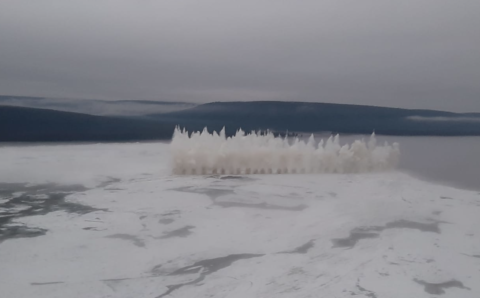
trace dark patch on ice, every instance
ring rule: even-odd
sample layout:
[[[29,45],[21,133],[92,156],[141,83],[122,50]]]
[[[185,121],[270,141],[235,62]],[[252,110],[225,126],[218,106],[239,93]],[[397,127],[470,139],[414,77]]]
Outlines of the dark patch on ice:
[[[181,212],[178,210],[173,210],[171,211],[160,215],[163,216],[169,216],[178,214]]]
[[[447,200],[453,200],[453,198],[445,196],[440,196],[440,199]]]
[[[154,266],[151,270],[152,275],[155,276],[156,276],[166,273],[163,269],[163,265],[161,264]]]
[[[307,208],[309,206],[302,204],[294,206],[285,206],[270,204],[264,202],[260,203],[254,203],[232,202],[219,202],[215,201],[214,204],[219,206],[223,208],[230,208],[234,207],[247,208],[266,209],[271,210],[276,210],[297,211],[301,211]]]
[[[358,241],[362,239],[373,238],[377,238],[381,232],[387,229],[413,229],[418,230],[424,232],[441,233],[438,225],[443,222],[436,221],[431,223],[424,223],[405,220],[398,220],[396,221],[390,222],[382,226],[359,227],[352,230],[349,236],[345,238],[341,238],[333,239],[334,247],[353,247]]]
[[[247,259],[259,257],[263,256],[263,254],[235,254],[227,256],[211,259],[204,260],[196,262],[189,266],[178,269],[167,275],[174,276],[178,275],[195,274],[200,274],[197,278],[192,281],[184,283],[169,285],[167,287],[168,290],[155,298],[159,298],[167,296],[176,290],[184,286],[190,285],[197,284],[203,281],[208,275],[220,270],[229,266],[235,262],[243,259]]]
[[[400,266],[401,264],[394,262],[389,262],[389,264],[397,266]]]
[[[305,275],[306,273],[302,267],[295,267],[291,268],[288,274],[289,276],[294,275]]]
[[[158,222],[162,224],[165,224],[166,225],[171,223],[174,222],[174,219],[166,218],[162,219],[161,218]]]
[[[391,275],[387,272],[378,272],[380,276],[385,276],[383,277],[389,276]]]
[[[330,192],[328,193],[331,197],[336,198],[337,197],[337,193],[333,192]]]
[[[14,193],[23,192],[31,194],[44,194],[52,191],[59,192],[71,192],[69,193],[85,191],[89,189],[81,185],[77,184],[69,185],[61,185],[53,183],[40,184],[34,185],[30,185],[27,183],[4,183],[0,182],[0,195],[4,197],[6,196],[8,197],[13,196]]]
[[[315,246],[315,240],[313,239],[308,242],[290,251],[281,252],[279,253],[290,254],[306,254],[309,250]]]
[[[433,215],[437,215],[437,216],[441,214],[443,212],[438,210],[437,211],[433,211],[432,213]]]
[[[87,227],[83,228],[83,230],[94,231],[99,231],[97,227]]]
[[[380,235],[376,233],[361,232],[355,231],[351,231],[349,236],[345,238],[341,238],[333,239],[332,240],[334,247],[347,247],[351,248],[355,246],[359,240],[363,239],[376,238]]]
[[[6,225],[0,226],[0,243],[4,241],[9,239],[22,238],[29,238],[41,236],[45,235],[48,230],[40,228],[33,227],[29,227],[25,225],[16,223],[12,223]]]
[[[61,281],[58,281],[54,282],[34,282],[30,283],[30,285],[35,286],[50,285],[57,284],[61,284],[65,283]]]
[[[176,270],[168,275],[180,275],[202,272],[203,275],[207,275],[227,267],[238,260],[254,258],[263,256],[263,254],[234,254],[223,257],[221,257],[199,261],[189,266],[184,267]]]
[[[212,200],[213,204],[225,208],[237,207],[244,208],[254,208],[261,209],[278,210],[297,211],[301,211],[307,208],[307,205],[285,206],[270,204],[264,202],[260,203],[247,203],[235,201],[223,201],[219,202],[217,199],[224,196],[231,195],[235,194],[234,190],[228,189],[204,188],[199,188],[197,189],[189,187],[182,187],[171,190],[193,193],[204,194],[208,196]]]
[[[445,289],[454,287],[467,290],[470,290],[470,288],[464,286],[462,282],[455,280],[451,280],[446,282],[440,283],[429,283],[418,279],[414,279],[415,282],[424,286],[424,291],[430,294],[436,295],[440,295],[445,293]]]
[[[405,220],[400,220],[388,223],[385,225],[385,229],[393,229],[397,228],[404,229],[415,229],[424,232],[426,232],[441,233],[441,232],[438,226],[439,222],[428,223],[424,223],[416,222]]]
[[[107,177],[107,180],[97,185],[97,188],[104,188],[114,183],[117,183],[121,181],[121,179],[113,177]]]
[[[225,189],[207,188],[199,188],[185,187],[181,187],[179,188],[171,189],[171,190],[190,193],[202,194],[207,195],[210,199],[214,200],[218,198],[219,197],[234,194],[234,191],[229,189]]]
[[[135,245],[139,247],[145,247],[145,244],[141,239],[134,235],[126,234],[115,234],[105,237],[107,238],[116,239],[120,239],[130,241]]]
[[[360,287],[359,280],[357,280],[357,284],[356,285],[357,289],[361,291],[365,296],[373,298],[377,298],[376,293],[372,291],[366,289],[361,286]]]
[[[117,285],[123,283],[121,282],[132,280],[137,278],[113,278],[111,279],[103,279],[99,280],[101,281],[111,289],[115,292],[116,292],[116,287]]]
[[[220,176],[219,179],[226,180],[234,180],[249,181],[254,181],[259,180],[250,177],[242,176],[229,175],[227,176]]]
[[[213,200],[214,200],[219,197],[228,195],[233,194],[234,194],[234,192],[233,190],[217,189],[204,189],[202,193],[208,196]]]
[[[164,297],[169,295],[174,291],[184,286],[195,284],[202,281],[205,278],[200,277],[190,282],[183,283],[172,285],[168,285],[166,286],[168,290],[164,293],[154,298],[159,298]]]
[[[480,255],[471,255],[463,253],[462,254],[469,257],[478,258],[480,258]]]
[[[38,228],[34,228],[19,224],[13,224],[13,220],[28,216],[43,215],[56,211],[64,211],[70,213],[81,214],[85,214],[96,211],[109,211],[106,209],[99,209],[77,203],[69,202],[65,200],[67,196],[73,193],[88,190],[83,185],[66,185],[50,184],[29,185],[26,183],[0,183],[0,195],[4,198],[2,203],[0,203],[0,230],[0,242],[13,238],[32,237],[40,236],[45,234],[47,230]]]
[[[191,226],[189,225],[178,229],[167,232],[165,232],[163,236],[159,237],[160,239],[164,239],[176,237],[186,237],[193,233],[190,230],[194,228],[194,226]]]

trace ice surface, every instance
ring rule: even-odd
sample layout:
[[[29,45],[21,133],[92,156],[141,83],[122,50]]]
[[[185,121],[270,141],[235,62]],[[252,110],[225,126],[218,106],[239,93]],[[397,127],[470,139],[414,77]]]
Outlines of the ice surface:
[[[158,143],[130,144],[6,147],[0,149],[0,176],[10,179],[0,186],[1,205],[0,234],[14,226],[43,232],[12,237],[6,234],[0,245],[0,296],[28,298],[173,297],[262,297],[381,297],[398,298],[411,297],[480,298],[480,227],[478,223],[480,197],[478,193],[424,182],[395,171],[363,174],[184,176],[171,175],[169,145]],[[48,202],[58,192],[62,193],[66,203],[87,207],[80,212],[67,208],[63,201]],[[57,176],[62,186],[37,183],[56,182]],[[8,176],[5,167],[10,171],[19,175]],[[82,183],[86,188],[68,186]]]
[[[340,146],[339,136],[331,137],[325,141],[316,142],[313,135],[306,142],[297,138],[290,140],[286,138],[276,137],[270,132],[263,134],[254,132],[246,135],[241,129],[232,137],[226,137],[224,129],[218,134],[214,131],[211,135],[206,128],[201,132],[189,133],[176,127],[171,145],[173,174],[273,174],[302,173],[349,173],[372,172],[390,170],[397,165],[400,153],[398,143],[391,145],[387,143],[380,146],[376,144],[375,134],[372,134],[368,142],[361,140],[354,141],[351,145]]]

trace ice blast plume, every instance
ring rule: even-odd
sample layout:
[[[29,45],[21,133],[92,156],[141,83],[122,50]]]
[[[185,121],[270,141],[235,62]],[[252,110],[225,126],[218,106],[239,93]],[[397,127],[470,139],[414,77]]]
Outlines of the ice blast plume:
[[[398,143],[380,145],[376,144],[375,134],[371,134],[369,141],[357,140],[350,144],[340,146],[339,135],[329,137],[326,141],[316,142],[313,134],[306,142],[297,138],[291,139],[276,137],[270,132],[263,134],[254,132],[247,134],[240,129],[234,136],[226,138],[224,129],[218,134],[217,132],[209,133],[206,128],[201,132],[189,133],[177,127],[174,132],[173,139],[171,143],[173,173],[179,175],[230,174],[284,174],[307,173],[358,173],[384,171],[394,169],[398,162],[400,153]]]

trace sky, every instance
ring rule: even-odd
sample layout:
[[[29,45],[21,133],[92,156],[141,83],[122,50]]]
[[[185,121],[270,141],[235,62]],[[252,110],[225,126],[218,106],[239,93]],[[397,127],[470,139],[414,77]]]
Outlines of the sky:
[[[195,102],[269,100],[324,102],[374,105],[407,108],[423,108],[465,112],[480,112],[480,0],[408,0],[396,1],[374,0],[289,0],[143,0],[139,1],[109,0],[1,0],[0,5],[0,95],[9,95],[117,100],[151,100]]]

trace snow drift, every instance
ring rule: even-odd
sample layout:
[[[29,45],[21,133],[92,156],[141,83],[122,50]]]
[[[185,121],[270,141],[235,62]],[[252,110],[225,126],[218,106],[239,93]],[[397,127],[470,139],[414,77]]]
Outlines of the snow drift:
[[[201,132],[189,133],[177,127],[174,132],[171,148],[173,173],[178,175],[213,174],[280,174],[311,173],[354,173],[384,171],[392,169],[398,164],[400,152],[398,142],[390,145],[386,142],[380,146],[376,144],[375,134],[371,134],[369,141],[357,140],[351,144],[340,146],[339,135],[317,142],[312,134],[306,142],[297,138],[292,139],[276,137],[270,132],[262,134],[254,132],[247,134],[242,130],[238,130],[235,136],[226,138],[224,130],[210,134],[206,128]]]

